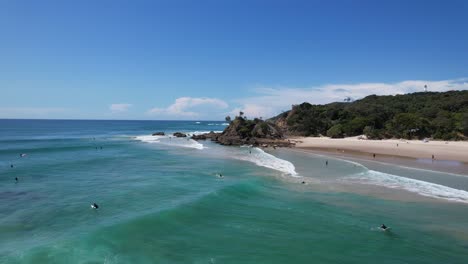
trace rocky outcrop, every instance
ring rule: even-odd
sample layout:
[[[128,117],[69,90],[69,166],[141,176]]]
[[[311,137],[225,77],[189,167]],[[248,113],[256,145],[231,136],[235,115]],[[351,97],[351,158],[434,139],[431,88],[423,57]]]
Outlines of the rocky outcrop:
[[[176,137],[187,137],[187,135],[183,133],[179,132],[177,132],[173,133],[173,136]]]
[[[223,133],[216,133],[212,131],[211,132],[203,134],[195,135],[194,134],[191,138],[195,140],[206,140],[208,139],[215,140]]]
[[[241,117],[236,117],[222,133],[216,133],[212,132],[205,134],[194,136],[191,139],[200,140],[204,140],[209,139],[223,145],[250,145],[266,147],[270,146],[275,147],[288,147],[295,144],[283,138],[283,134],[279,128],[275,124],[258,119],[252,120],[248,120]]]
[[[153,136],[163,136],[166,134],[163,132],[156,132],[151,135]]]

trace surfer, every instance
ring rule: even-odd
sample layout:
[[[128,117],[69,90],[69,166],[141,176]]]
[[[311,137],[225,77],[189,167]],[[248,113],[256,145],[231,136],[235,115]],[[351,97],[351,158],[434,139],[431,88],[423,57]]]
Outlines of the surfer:
[[[384,225],[386,224],[382,224],[380,227],[381,229],[385,231],[385,229],[386,231],[388,227],[386,226]]]
[[[101,145],[100,147],[101,151],[103,148]]]
[[[221,173],[217,173],[216,176],[220,178],[223,178],[223,175]]]
[[[96,203],[92,203],[94,204],[91,204],[91,208],[94,209],[98,209],[99,207]]]
[[[328,160],[326,160],[326,166],[328,166]]]
[[[19,178],[15,177],[15,182],[18,183],[18,179]]]
[[[12,168],[15,166],[12,164],[9,166]]]
[[[24,157],[28,154],[21,153],[23,154],[20,154],[20,157]]]
[[[307,182],[303,181],[302,180],[302,184],[305,184]]]

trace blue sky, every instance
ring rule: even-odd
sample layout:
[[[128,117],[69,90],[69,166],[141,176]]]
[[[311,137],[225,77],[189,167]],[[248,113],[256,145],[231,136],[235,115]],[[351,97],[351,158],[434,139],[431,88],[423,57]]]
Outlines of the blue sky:
[[[184,119],[217,120],[241,110],[252,116],[268,117],[290,108],[291,104],[307,101],[314,103],[328,103],[348,96],[359,98],[369,94],[390,94],[420,91],[426,83],[430,90],[468,89],[468,1],[365,1],[361,0],[323,1],[114,1],[38,1],[0,0],[0,118],[145,119]]]

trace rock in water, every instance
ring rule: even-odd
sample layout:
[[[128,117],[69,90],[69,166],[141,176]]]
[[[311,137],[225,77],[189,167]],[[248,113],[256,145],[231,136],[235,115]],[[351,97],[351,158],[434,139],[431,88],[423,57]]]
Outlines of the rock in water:
[[[175,132],[174,134],[173,132],[173,136],[178,137],[187,137],[187,135],[183,133],[179,132]]]

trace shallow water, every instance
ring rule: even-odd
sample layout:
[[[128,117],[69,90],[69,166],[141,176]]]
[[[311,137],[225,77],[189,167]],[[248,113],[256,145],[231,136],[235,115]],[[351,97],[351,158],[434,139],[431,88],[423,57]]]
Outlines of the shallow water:
[[[117,121],[87,121],[1,120],[0,128],[0,263],[308,263],[376,263],[465,263],[468,259],[468,211],[467,178],[444,174],[385,166],[369,169],[364,165],[329,157],[300,154],[286,149],[270,150],[218,146],[209,142],[147,136],[156,131],[177,132],[223,130],[223,122]],[[382,223],[392,227],[391,232],[382,232],[377,227]],[[101,207],[97,211],[90,208],[94,201]],[[26,157],[20,158],[19,153],[27,153]]]

